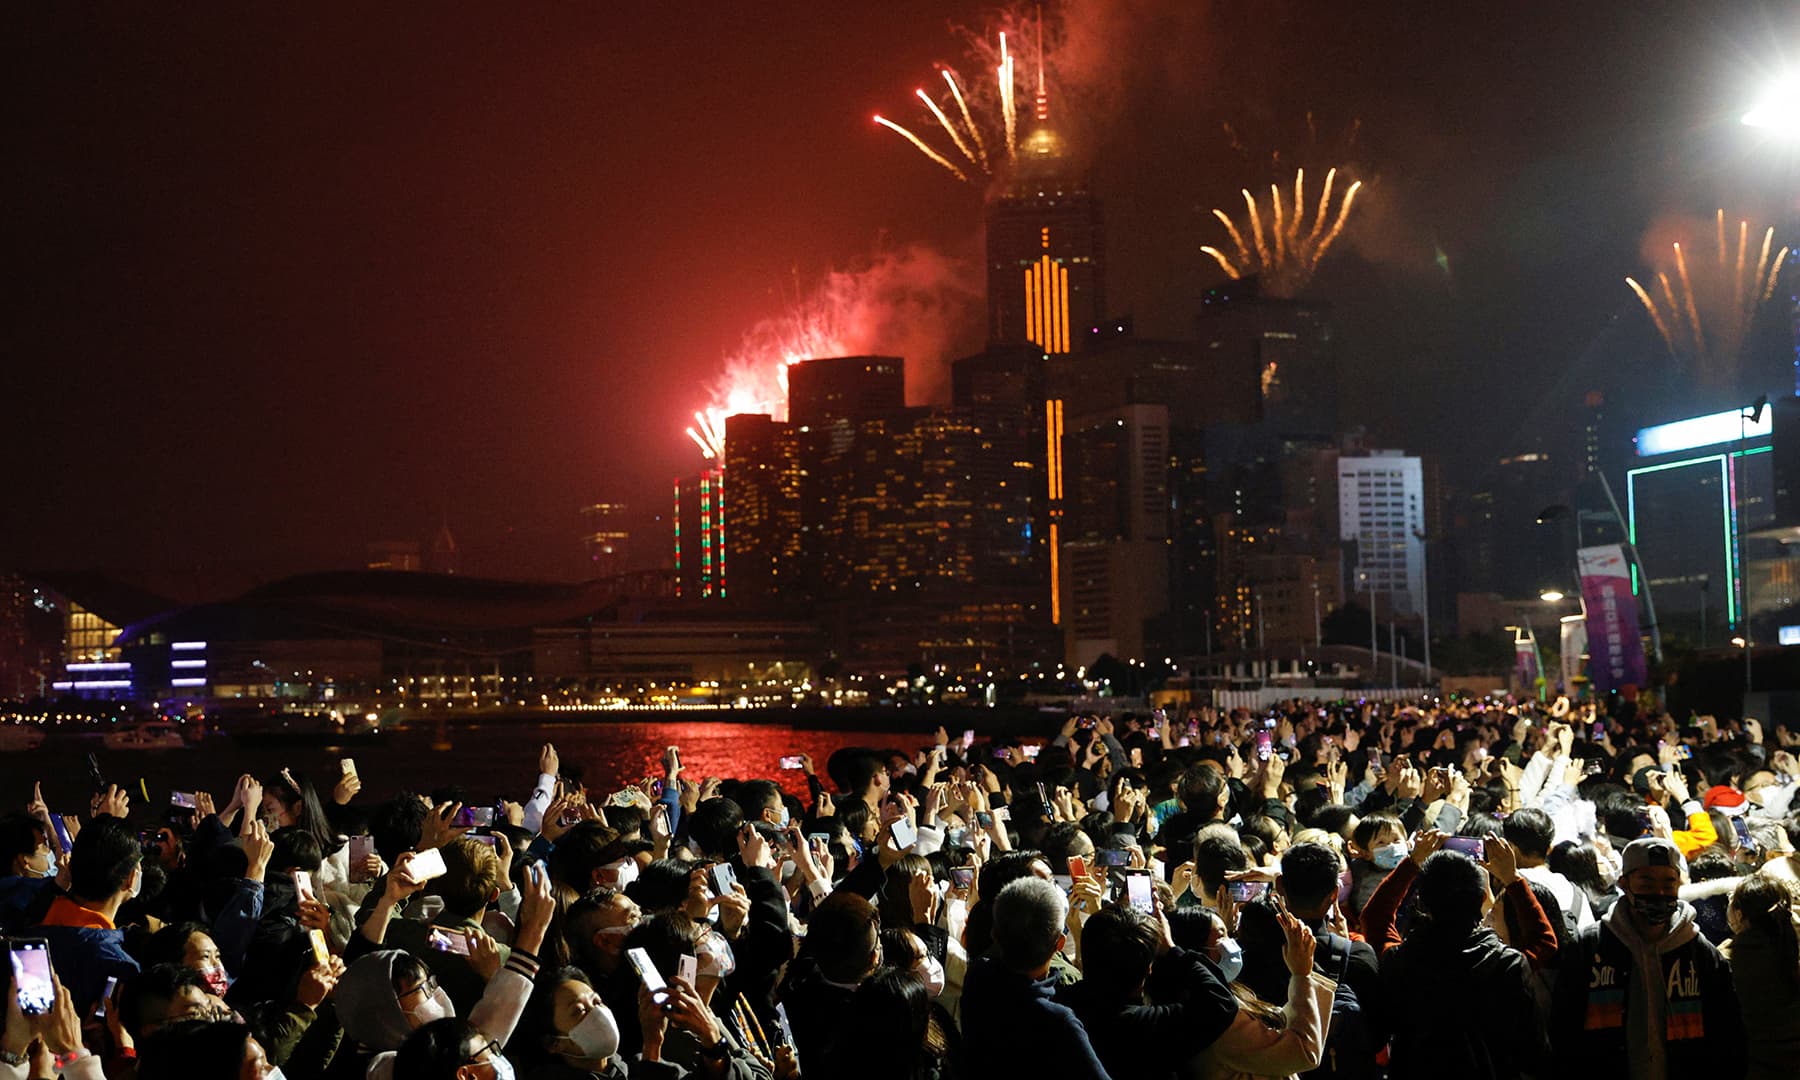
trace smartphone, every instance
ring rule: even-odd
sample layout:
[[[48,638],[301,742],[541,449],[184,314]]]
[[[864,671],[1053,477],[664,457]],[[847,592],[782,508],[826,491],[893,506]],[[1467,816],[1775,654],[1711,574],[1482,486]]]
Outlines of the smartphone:
[[[1273,731],[1278,725],[1278,719],[1273,716],[1265,718],[1263,725],[1263,729]]]
[[[790,1024],[784,1003],[776,1003],[775,1008],[775,1015],[781,1035],[783,1045],[792,1047],[794,1042]]]
[[[1038,756],[1042,748],[1040,745],[1025,745],[1021,747],[1024,757],[1028,760],[1035,760]]]
[[[1683,760],[1692,758],[1692,748],[1688,745],[1684,743],[1677,746],[1677,758]]]
[[[1257,760],[1265,762],[1271,757],[1273,748],[1273,736],[1271,731],[1264,730],[1257,733],[1255,741],[1255,753]]]
[[[1380,768],[1382,765],[1382,754],[1380,748],[1371,746],[1366,750],[1367,764],[1369,768]]]
[[[994,749],[992,756],[998,760],[1006,760],[1009,756],[1009,747],[999,746]]]
[[[1046,814],[1050,814],[1052,810],[1052,806],[1048,792],[1044,783],[1040,781],[1036,783],[1036,790],[1041,802],[1045,809]]]
[[[1269,883],[1256,881],[1236,881],[1228,883],[1228,893],[1234,901],[1240,904],[1257,901],[1264,897],[1269,891]]]
[[[1584,768],[1584,775],[1591,776],[1600,774],[1603,770],[1603,764],[1598,760],[1592,760],[1587,762]]]
[[[316,896],[313,889],[309,872],[303,870],[295,869],[292,874],[296,895],[299,900],[307,902],[316,902]]]
[[[1485,841],[1478,837],[1447,837],[1444,842],[1444,849],[1458,852],[1478,861],[1485,861]]]
[[[1067,860],[1070,876],[1077,878],[1086,877],[1088,872],[1085,859],[1078,855],[1070,855]]]
[[[1099,865],[1108,868],[1124,867],[1129,865],[1132,853],[1125,849],[1101,849],[1097,854]]]
[[[365,882],[373,880],[373,876],[367,873],[362,865],[369,855],[375,854],[373,836],[366,834],[350,836],[348,843],[349,881],[354,882]]]
[[[447,870],[442,854],[438,849],[434,848],[415,853],[411,861],[410,874],[415,880],[423,882],[444,875]]]
[[[966,890],[973,886],[974,878],[974,870],[970,867],[959,867],[950,869],[950,880],[953,889]]]
[[[478,829],[467,834],[466,838],[492,848],[497,848],[497,839],[491,832],[484,829]]]
[[[96,1018],[104,1018],[107,1013],[108,1004],[117,987],[118,980],[116,976],[109,976],[94,1013]]]
[[[640,978],[652,999],[666,1010],[672,1007],[671,997],[666,983],[644,948],[632,948],[627,950],[627,959]]]
[[[779,759],[779,767],[784,770],[796,770],[804,768],[801,755],[789,755],[783,756]]]
[[[1156,914],[1155,898],[1150,871],[1146,869],[1124,869],[1123,874],[1126,890],[1127,904],[1146,914],[1152,915]]]
[[[995,819],[993,814],[987,811],[977,811],[975,815],[975,819],[978,826],[984,829],[988,829],[993,826]]]
[[[683,954],[678,957],[677,964],[677,977],[690,987],[697,986],[697,958],[689,954]]]
[[[1746,820],[1741,816],[1731,818],[1734,831],[1738,838],[1739,847],[1756,847],[1751,837]]]
[[[331,956],[328,944],[323,931],[315,928],[308,931],[308,936],[314,958],[317,964],[321,966],[329,966]]]
[[[433,927],[428,936],[428,944],[436,951],[465,956],[470,955],[471,947],[467,934],[461,931]]]
[[[965,729],[961,735],[961,743],[965,753],[975,740],[975,733],[974,729]]]
[[[902,851],[906,851],[912,848],[917,840],[917,834],[915,829],[906,819],[900,818],[891,823],[890,828],[897,848]]]
[[[55,990],[47,941],[39,938],[16,938],[9,941],[11,965],[18,1003],[22,1012],[28,1016],[44,1015],[53,1007]]]
[[[968,847],[969,830],[965,828],[946,829],[945,838],[945,845],[951,847]]]
[[[196,798],[194,794],[176,791],[171,794],[170,805],[175,808],[190,809],[196,809]]]
[[[493,807],[464,806],[457,816],[454,823],[457,827],[470,828],[480,826],[492,826],[494,818],[494,811]]]
[[[733,892],[732,886],[737,882],[733,869],[729,863],[713,863],[708,870],[708,880],[716,894],[723,896],[730,896]]]
[[[49,816],[61,853],[66,855],[72,852],[72,840],[62,816],[51,812]]]

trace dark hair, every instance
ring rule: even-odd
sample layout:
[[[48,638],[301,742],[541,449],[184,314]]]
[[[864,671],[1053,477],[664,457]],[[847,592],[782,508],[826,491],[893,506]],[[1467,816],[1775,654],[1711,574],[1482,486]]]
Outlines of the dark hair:
[[[836,807],[836,817],[851,839],[861,843],[865,826],[873,815],[866,802],[852,797]]]
[[[1194,849],[1195,876],[1205,888],[1208,896],[1214,895],[1225,884],[1227,872],[1243,870],[1249,868],[1249,858],[1243,847],[1236,838],[1222,835],[1208,835],[1196,842]]]
[[[1093,987],[1110,1005],[1123,1005],[1133,996],[1149,973],[1160,944],[1161,930],[1157,921],[1135,908],[1128,907],[1107,907],[1090,917],[1083,927],[1080,944],[1080,960],[1084,983]]]
[[[1079,838],[1084,835],[1079,825],[1072,822],[1058,822],[1045,829],[1039,840],[1039,845],[1053,873],[1069,874],[1067,860],[1077,845]]]
[[[701,802],[695,810],[684,818],[688,838],[705,854],[716,857],[728,858],[738,853],[737,834],[745,819],[742,809],[735,801],[721,796]]]
[[[312,874],[318,873],[323,861],[323,853],[316,836],[310,831],[298,825],[276,829],[270,836],[273,848],[269,864],[270,868],[278,871],[299,869]]]
[[[1767,938],[1775,954],[1777,970],[1790,990],[1800,984],[1800,941],[1795,934],[1793,910],[1796,900],[1794,888],[1780,880],[1761,873],[1744,878],[1731,894],[1727,910],[1737,910],[1749,929],[1757,931]]]
[[[1281,857],[1281,880],[1283,893],[1294,908],[1310,911],[1338,893],[1342,867],[1338,853],[1331,847],[1316,842],[1292,845]]]
[[[42,821],[25,814],[16,812],[0,816],[0,870],[9,871],[14,857],[34,855],[39,846],[48,840]]]
[[[879,1080],[916,1080],[926,1075],[923,1049],[931,1019],[931,1000],[922,983],[905,968],[882,966],[860,982],[851,996],[838,1029],[847,1032],[879,1032],[889,1047],[911,1049],[871,1054],[865,1041],[847,1038],[836,1039],[827,1061],[845,1054],[825,1071],[825,1075],[854,1076]]]
[[[929,859],[915,853],[906,853],[885,870],[876,900],[883,924],[890,927],[912,927],[915,923],[911,894],[911,882],[916,873],[934,877]]]
[[[376,851],[389,866],[394,865],[401,854],[416,849],[420,841],[426,814],[430,812],[415,793],[403,793],[377,807],[370,819],[370,831]]]
[[[1716,846],[1710,846],[1696,854],[1689,860],[1688,869],[1689,880],[1694,883],[1737,876],[1739,872],[1730,855],[1722,851]]]
[[[1219,796],[1227,787],[1223,772],[1205,765],[1196,765],[1183,773],[1178,790],[1179,801],[1187,810],[1202,813],[1204,822],[1219,816]]]
[[[850,756],[845,763],[844,769],[847,781],[846,794],[853,800],[860,800],[868,790],[879,772],[887,768],[885,757],[871,752],[864,752]]]
[[[696,955],[695,946],[699,939],[705,935],[703,928],[684,912],[678,910],[661,912],[639,924],[627,934],[624,943],[626,949],[643,948],[666,979],[674,974],[680,955]]]
[[[168,1005],[183,987],[192,987],[208,993],[208,987],[199,973],[176,962],[154,963],[136,975],[129,976],[122,981],[117,1006],[122,1024],[135,1039],[141,1040],[147,1027],[161,1024],[168,1011]]]
[[[753,779],[740,784],[732,797],[747,818],[759,819],[762,813],[770,804],[785,805],[781,787],[770,779]]]
[[[1458,851],[1440,850],[1429,857],[1422,868],[1417,889],[1419,912],[1425,925],[1421,927],[1442,938],[1460,940],[1479,922],[1486,893],[1484,871],[1472,860]]]
[[[1551,850],[1547,864],[1552,871],[1559,874],[1588,893],[1590,898],[1606,894],[1612,886],[1605,878],[1601,870],[1598,853],[1589,842],[1562,841]]]
[[[106,900],[127,889],[134,871],[143,858],[142,845],[121,819],[100,815],[81,829],[72,846],[70,873],[70,892],[74,897],[94,901]]]
[[[479,1051],[479,1045],[472,1047],[471,1042],[482,1038],[481,1034],[467,1018],[453,1016],[435,1020],[416,1029],[409,1034],[399,1049],[393,1064],[392,1080],[454,1080],[458,1069],[468,1062],[473,1053]]]
[[[1535,807],[1526,807],[1516,811],[1504,820],[1501,830],[1503,838],[1523,854],[1542,859],[1547,858],[1555,833],[1555,824],[1547,813]]]
[[[340,846],[336,830],[326,813],[314,786],[305,774],[291,768],[283,768],[265,782],[265,793],[273,795],[294,814],[297,826],[311,833],[316,840],[322,853],[334,852]],[[297,805],[299,809],[297,813],[292,809]]]
[[[494,900],[498,894],[502,871],[494,849],[466,836],[441,845],[440,850],[445,860],[446,872],[437,882],[437,894],[443,899],[445,911],[460,918],[472,918]]]
[[[161,1028],[144,1040],[139,1053],[137,1072],[138,1080],[191,1080],[196,1077],[236,1077],[242,1068],[251,1031],[247,1026],[238,1023],[199,1021],[181,1021]]]
[[[852,892],[840,890],[832,893],[814,909],[801,953],[811,957],[827,979],[839,983],[856,982],[866,974],[871,941],[879,931],[879,913],[868,900]]]
[[[1357,847],[1372,853],[1372,844],[1375,837],[1389,827],[1404,836],[1405,828],[1399,817],[1388,811],[1377,811],[1361,818],[1353,830],[1350,838]]]
[[[552,880],[570,885],[579,891],[585,891],[594,885],[594,871],[608,862],[608,849],[617,840],[617,833],[608,826],[598,822],[584,821],[569,829],[556,843],[549,856],[547,864]]]
[[[519,1025],[507,1046],[512,1047],[535,1047],[548,1053],[551,1042],[564,1033],[557,1032],[555,1021],[555,996],[557,989],[574,981],[595,990],[595,979],[578,966],[565,966],[557,969],[544,969],[534,984],[531,996]]]
[[[196,934],[211,936],[212,930],[208,925],[195,921],[185,921],[164,926],[149,937],[141,948],[139,958],[144,964],[182,964],[188,941]]]
[[[643,911],[650,912],[674,909],[684,904],[688,893],[690,875],[699,863],[666,858],[654,860],[642,869],[637,879],[625,888],[625,892]]]

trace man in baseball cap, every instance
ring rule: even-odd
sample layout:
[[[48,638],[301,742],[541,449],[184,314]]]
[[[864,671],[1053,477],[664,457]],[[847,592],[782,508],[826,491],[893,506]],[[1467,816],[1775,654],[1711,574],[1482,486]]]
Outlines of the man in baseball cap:
[[[1568,962],[1559,974],[1555,992],[1553,1045],[1571,1074],[1593,1079],[1668,1080],[1691,1076],[1735,1076],[1743,1074],[1745,1033],[1729,967],[1716,948],[1699,933],[1692,906],[1678,897],[1684,878],[1684,861],[1678,847],[1666,837],[1650,836],[1632,840],[1622,851],[1619,884],[1625,895],[1600,921],[1583,929],[1570,944]]]

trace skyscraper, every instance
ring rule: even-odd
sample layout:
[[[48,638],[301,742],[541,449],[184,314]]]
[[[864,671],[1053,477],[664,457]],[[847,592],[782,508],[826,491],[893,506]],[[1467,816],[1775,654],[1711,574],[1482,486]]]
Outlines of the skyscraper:
[[[1365,456],[1342,456],[1338,459],[1339,529],[1342,540],[1356,542],[1356,560],[1352,586],[1356,593],[1371,594],[1394,615],[1411,616],[1422,614],[1424,603],[1424,490],[1421,460],[1396,450],[1372,450]]]
[[[998,185],[987,206],[987,238],[989,337],[994,344],[1036,343],[1044,354],[1068,353],[1106,314],[1101,205],[1089,188],[1086,175],[1074,165],[1064,138],[1050,126],[1047,99],[1040,85],[1031,131],[1021,140],[1015,170]]]
[[[751,603],[768,606],[796,602],[802,598],[802,501],[806,472],[796,425],[776,421],[766,414],[738,414],[725,421],[725,475],[729,477],[724,506],[729,527],[724,538],[734,595]]]
[[[584,525],[582,539],[584,559],[583,576],[588,579],[612,578],[624,571],[629,534],[622,519],[628,508],[624,504],[603,502],[583,506],[580,510]]]

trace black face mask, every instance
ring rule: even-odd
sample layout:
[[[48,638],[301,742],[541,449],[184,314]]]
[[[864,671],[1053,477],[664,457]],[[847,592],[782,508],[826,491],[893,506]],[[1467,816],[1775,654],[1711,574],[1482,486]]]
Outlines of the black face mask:
[[[1660,928],[1668,925],[1672,921],[1680,901],[1675,897],[1656,895],[1634,895],[1629,898],[1632,908],[1638,918],[1648,926]]]

